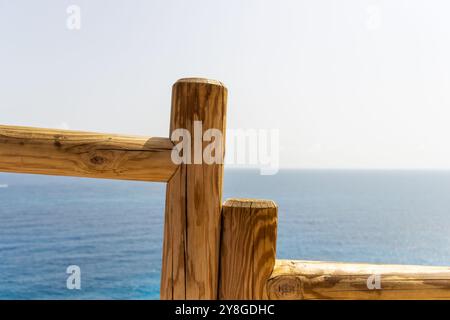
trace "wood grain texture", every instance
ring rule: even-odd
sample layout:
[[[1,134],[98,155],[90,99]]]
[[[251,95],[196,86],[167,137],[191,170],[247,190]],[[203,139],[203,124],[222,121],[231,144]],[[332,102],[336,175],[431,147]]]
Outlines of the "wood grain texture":
[[[220,226],[220,217],[222,197],[223,164],[204,164],[182,164],[167,185],[163,257],[160,295],[162,299],[217,299]],[[171,126],[170,133],[177,129],[186,129],[194,136],[194,121],[202,121],[203,129],[202,133],[209,129],[219,129],[223,134],[223,147],[225,142],[227,89],[218,81],[196,78],[180,79],[174,84],[172,94]],[[208,144],[203,141],[203,148]]]
[[[222,226],[219,293],[219,299],[228,300],[268,299],[266,286],[267,280],[271,274],[275,263],[277,227],[277,206],[273,201],[267,200],[239,199],[230,199],[225,202],[222,209]]]
[[[286,300],[293,299],[427,299],[450,299],[450,268],[446,267],[417,266],[403,265],[384,265],[328,262],[299,261],[277,260],[274,270],[268,282],[268,294],[270,299]],[[375,283],[376,275],[379,280],[378,287]]]
[[[63,130],[43,129],[26,127],[6,126],[1,125],[0,130],[0,171],[9,172],[99,178],[166,182],[175,172],[177,167],[171,159],[172,142],[167,138],[155,138],[94,133]]]

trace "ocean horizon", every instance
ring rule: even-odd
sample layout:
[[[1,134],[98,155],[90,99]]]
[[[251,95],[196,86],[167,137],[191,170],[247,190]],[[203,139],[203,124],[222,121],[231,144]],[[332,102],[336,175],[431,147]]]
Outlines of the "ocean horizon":
[[[159,299],[165,193],[165,183],[155,183],[12,174],[1,173],[0,181],[0,299]],[[261,176],[258,170],[226,169],[224,181],[224,198],[258,198],[274,200],[279,205],[277,251],[277,258],[286,259],[450,266],[450,171],[426,170],[282,170],[274,176]],[[68,290],[66,286],[66,267],[77,264],[81,270],[81,290]]]

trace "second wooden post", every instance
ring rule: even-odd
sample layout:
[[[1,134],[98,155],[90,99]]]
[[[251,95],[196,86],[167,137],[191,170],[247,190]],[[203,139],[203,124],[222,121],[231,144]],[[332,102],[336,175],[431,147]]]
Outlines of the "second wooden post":
[[[221,254],[219,284],[219,299],[230,300],[268,299],[266,284],[274,268],[276,253],[277,218],[277,206],[273,201],[267,200],[239,199],[230,199],[223,204],[222,221]]]

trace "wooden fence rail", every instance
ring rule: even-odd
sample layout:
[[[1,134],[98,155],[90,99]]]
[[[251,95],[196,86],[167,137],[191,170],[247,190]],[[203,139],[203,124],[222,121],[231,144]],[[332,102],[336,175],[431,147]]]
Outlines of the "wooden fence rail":
[[[9,172],[101,178],[131,180],[156,181],[164,182],[169,180],[177,168],[171,159],[172,143],[169,138],[157,138],[129,136],[61,130],[8,126],[0,125],[0,171]]]
[[[227,89],[221,82],[206,79],[189,78],[176,81],[172,91],[172,104],[169,136],[177,129],[186,129],[194,138],[189,150],[181,151],[193,153],[194,163],[175,164],[173,160],[174,145],[180,142],[165,138],[154,138],[9,126],[0,126],[0,171],[8,172],[132,180],[167,182],[161,282],[161,299],[446,299],[450,299],[450,268],[442,267],[378,265],[276,260],[277,215],[279,207],[271,200],[231,199],[222,204],[222,188],[226,119]],[[195,138],[196,134],[201,136],[210,129],[217,129],[222,133],[219,150],[219,162],[207,163],[201,158],[207,142]]]
[[[388,265],[349,263],[325,262],[299,261],[277,260],[274,270],[267,283],[268,295],[270,299],[352,299],[356,300],[371,299],[450,299],[450,268],[446,267],[415,266],[405,265]]]

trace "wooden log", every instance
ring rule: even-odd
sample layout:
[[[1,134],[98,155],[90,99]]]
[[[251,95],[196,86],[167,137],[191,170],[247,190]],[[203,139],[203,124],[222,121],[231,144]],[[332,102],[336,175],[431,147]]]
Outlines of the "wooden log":
[[[267,281],[272,272],[275,263],[277,224],[277,206],[273,201],[267,200],[235,199],[230,199],[224,203],[222,211],[222,226],[219,295],[219,299],[233,300],[268,299],[266,285]]]
[[[218,155],[222,160],[217,163],[208,164],[204,162],[195,164],[182,163],[176,173],[168,183],[167,187],[162,269],[160,297],[164,299],[217,299],[220,226],[220,219],[222,196],[223,164],[225,137],[225,127],[227,90],[223,84],[217,81],[204,79],[191,78],[178,80],[173,86],[171,120],[171,134],[177,129],[186,129],[192,135],[192,149],[182,151],[192,153],[192,161],[203,161],[197,157],[209,143],[195,140],[196,134],[202,136],[208,129],[218,129],[222,134],[220,141],[222,147]],[[200,132],[194,132],[194,126],[199,130],[197,121],[201,121]],[[200,146],[200,152],[194,146]]]
[[[167,182],[177,169],[171,158],[172,142],[167,138],[155,138],[94,133],[63,130],[42,129],[25,127],[7,126],[1,125],[0,130],[0,171],[7,172],[100,178]]]
[[[274,270],[268,282],[267,287],[269,298],[274,300],[313,299],[387,299],[391,300],[400,299],[450,299],[450,268],[444,267],[400,265],[387,265],[323,262],[277,260]]]

